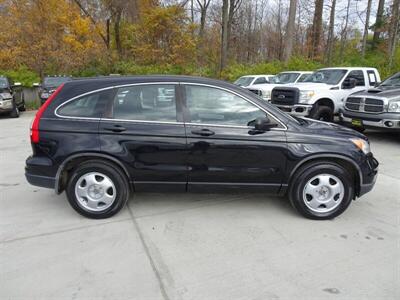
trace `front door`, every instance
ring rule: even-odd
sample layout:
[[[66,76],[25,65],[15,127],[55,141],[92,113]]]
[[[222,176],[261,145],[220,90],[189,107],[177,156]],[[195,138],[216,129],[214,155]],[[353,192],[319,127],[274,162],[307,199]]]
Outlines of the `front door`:
[[[271,122],[277,122],[277,127],[263,133],[256,133],[249,124],[258,117],[264,117],[268,114],[255,104],[241,96],[220,88],[186,83],[183,87],[185,98],[185,109],[186,133],[188,140],[188,189],[193,191],[196,187],[219,188],[223,187],[258,188],[266,192],[276,193],[280,190],[286,164],[286,136],[284,127],[270,115]]]
[[[158,84],[138,84],[116,88],[116,92],[108,110],[108,116],[101,119],[99,127],[101,146],[101,151],[108,153],[116,157],[128,167],[136,191],[145,190],[152,190],[169,189],[186,191],[187,178],[186,153],[186,141],[184,125],[177,113],[177,85],[165,83]]]

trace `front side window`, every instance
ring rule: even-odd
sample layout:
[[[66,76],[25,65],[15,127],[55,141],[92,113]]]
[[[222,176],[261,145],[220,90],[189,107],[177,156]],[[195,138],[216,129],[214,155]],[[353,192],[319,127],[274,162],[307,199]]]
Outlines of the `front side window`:
[[[111,90],[107,90],[101,92],[90,94],[73,100],[60,107],[57,112],[60,116],[73,117],[99,118],[102,117],[104,111],[106,106],[107,101],[112,97],[113,91]]]
[[[261,84],[268,83],[268,82],[265,77],[260,77],[256,79],[254,83],[255,84]]]
[[[346,79],[355,79],[356,81],[356,86],[365,86],[365,83],[364,74],[362,70],[355,70],[350,72]]]
[[[188,85],[185,87],[187,104],[190,114],[191,122],[194,123],[216,125],[239,126],[249,126],[249,124],[257,118],[262,117],[266,117],[266,113],[253,104],[238,96],[229,92],[215,88],[200,86],[194,86]]]
[[[113,115],[114,119],[145,121],[174,122],[177,122],[176,108],[175,85],[139,85],[124,87],[118,89],[113,102]]]

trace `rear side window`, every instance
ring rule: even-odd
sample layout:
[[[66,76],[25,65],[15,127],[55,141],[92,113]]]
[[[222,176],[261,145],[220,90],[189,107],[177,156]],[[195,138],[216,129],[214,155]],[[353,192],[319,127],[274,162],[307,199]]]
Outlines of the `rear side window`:
[[[375,72],[372,70],[368,70],[367,73],[368,74],[369,84],[372,86],[376,84],[377,82],[377,80]]]
[[[86,95],[68,102],[57,110],[57,114],[61,116],[70,117],[100,118],[103,114],[106,106],[107,101],[111,98],[113,94],[113,90],[108,90],[104,91]]]
[[[177,122],[176,106],[175,87],[174,85],[156,85],[140,85],[124,87],[118,89],[113,102],[113,118],[116,119],[128,120],[147,121]]]

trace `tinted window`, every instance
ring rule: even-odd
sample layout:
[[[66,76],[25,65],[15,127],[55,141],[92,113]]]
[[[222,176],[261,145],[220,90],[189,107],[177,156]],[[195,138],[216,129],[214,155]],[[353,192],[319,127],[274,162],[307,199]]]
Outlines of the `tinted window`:
[[[137,85],[118,89],[113,103],[113,117],[116,119],[130,120],[175,122],[177,121],[176,114],[175,85]]]
[[[247,126],[252,121],[259,117],[265,117],[266,113],[259,109],[258,107],[238,96],[229,92],[214,88],[199,86],[191,86],[189,85],[185,87],[186,91],[187,105],[190,112],[191,123],[198,123],[222,125]]]
[[[78,98],[69,102],[62,106],[58,109],[57,113],[62,116],[77,117],[86,117],[97,118],[101,117],[104,111],[106,104],[107,100],[113,95],[113,90],[108,90],[101,92],[92,94]]]
[[[255,84],[261,84],[268,83],[268,82],[265,77],[260,77],[256,79],[254,83]]]
[[[352,78],[356,80],[356,86],[365,86],[365,83],[363,71],[359,70],[354,70],[356,71],[351,71],[348,75],[346,79],[348,79]]]

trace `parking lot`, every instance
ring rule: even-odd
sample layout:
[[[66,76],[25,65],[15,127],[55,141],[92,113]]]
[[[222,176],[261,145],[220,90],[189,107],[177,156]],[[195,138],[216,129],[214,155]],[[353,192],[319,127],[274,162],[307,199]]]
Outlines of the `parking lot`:
[[[312,221],[299,216],[284,198],[268,197],[261,194],[135,194],[130,200],[127,208],[113,218],[104,220],[91,220],[80,216],[70,207],[64,194],[55,195],[54,191],[30,186],[24,178],[25,159],[31,152],[29,141],[29,125],[35,113],[26,111],[19,119],[0,118],[0,299],[96,298],[121,299],[324,299],[400,299],[400,134],[366,132],[371,141],[372,150],[380,163],[380,173],[374,190],[352,204],[344,214],[332,221]]]

